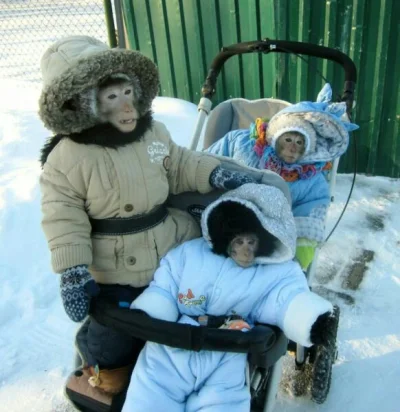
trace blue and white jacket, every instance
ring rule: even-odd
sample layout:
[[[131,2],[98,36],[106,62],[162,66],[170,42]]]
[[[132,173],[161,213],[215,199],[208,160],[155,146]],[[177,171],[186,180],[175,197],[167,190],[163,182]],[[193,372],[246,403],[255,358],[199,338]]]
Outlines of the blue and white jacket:
[[[343,120],[346,108],[345,103],[328,104],[331,99],[332,91],[328,83],[318,95],[317,102],[303,102],[289,106],[278,113],[269,120],[267,130],[267,141],[268,139],[268,128],[276,134],[283,130],[297,130],[299,123],[303,122],[305,127],[316,137],[311,150],[300,159],[298,166],[302,171],[298,180],[288,182],[292,198],[292,209],[295,217],[298,237],[304,237],[319,242],[324,239],[325,219],[327,208],[330,202],[329,186],[325,177],[324,166],[345,152],[349,142],[349,132],[358,128],[355,124]],[[252,167],[262,169],[267,168],[279,173],[279,170],[271,169],[271,158],[276,157],[273,147],[265,140],[265,145],[260,147],[259,142],[254,136],[255,125],[253,123],[250,128],[231,131],[206,150],[210,153],[232,158]],[[285,166],[293,169],[293,165],[286,165],[282,160],[282,177],[289,180],[284,173]],[[313,171],[307,174],[307,167]]]
[[[332,311],[332,306],[328,301],[309,291],[306,279],[299,265],[293,261],[296,239],[294,219],[288,201],[279,189],[262,184],[247,184],[225,194],[206,208],[202,215],[202,225],[203,237],[185,243],[172,250],[163,258],[152,283],[130,306],[135,309],[141,309],[151,316],[161,319],[199,325],[194,318],[203,315],[239,315],[249,323],[259,322],[278,325],[289,338],[306,346],[311,346],[310,335],[313,324],[321,314]],[[213,410],[235,412],[245,412],[250,410],[250,392],[245,383],[245,370],[246,354],[240,353],[208,351],[191,352],[147,341],[139,356],[132,375],[125,402],[122,412],[135,412],[159,410],[193,412],[203,410]],[[244,269],[223,253],[236,231],[254,231],[258,234],[263,255],[256,258],[255,265]],[[271,234],[276,238],[271,245]],[[214,253],[218,249],[222,255]]]
[[[293,260],[296,241],[296,228],[289,204],[282,192],[274,187],[255,184],[246,184],[235,190],[228,192],[206,208],[202,216],[202,224],[203,238],[186,242],[168,253],[162,260],[153,280],[148,287],[133,303],[131,308],[143,310],[153,317],[165,320],[193,323],[192,319],[186,316],[215,315],[225,315],[238,314],[250,323],[258,322],[276,325],[282,329],[287,337],[305,346],[311,346],[310,335],[311,327],[319,315],[332,310],[332,304],[310,291],[305,277],[299,265]],[[237,202],[254,213],[264,230],[277,238],[273,252],[256,258],[256,264],[247,268],[239,267],[231,258],[213,253],[218,232],[209,227],[210,213],[228,203],[225,202]],[[223,213],[221,219],[225,219],[226,213]],[[218,228],[223,227],[217,222]]]

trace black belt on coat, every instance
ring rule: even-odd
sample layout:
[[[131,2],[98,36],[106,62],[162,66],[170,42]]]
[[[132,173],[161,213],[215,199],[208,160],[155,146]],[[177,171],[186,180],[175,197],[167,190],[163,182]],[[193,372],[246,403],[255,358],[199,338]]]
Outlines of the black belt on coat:
[[[122,235],[133,234],[145,231],[154,227],[163,222],[168,217],[168,209],[164,204],[157,207],[147,214],[138,215],[127,218],[90,219],[90,223],[92,227],[92,234],[109,235]]]

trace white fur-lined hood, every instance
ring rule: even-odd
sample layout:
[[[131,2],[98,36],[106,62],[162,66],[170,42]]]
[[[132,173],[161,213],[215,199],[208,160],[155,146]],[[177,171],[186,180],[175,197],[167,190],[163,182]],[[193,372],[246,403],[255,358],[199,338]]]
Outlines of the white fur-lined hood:
[[[260,256],[256,258],[256,263],[280,263],[293,259],[295,254],[296,242],[296,228],[294,219],[289,202],[283,193],[275,187],[261,184],[246,184],[236,189],[228,192],[207,207],[203,213],[201,223],[203,236],[211,248],[215,249],[216,243],[221,241],[218,234],[223,227],[230,227],[225,225],[223,221],[227,222],[230,217],[229,212],[231,204],[238,204],[255,216],[262,230],[274,236],[277,240],[272,254],[265,256]],[[212,212],[224,206],[228,206],[216,221],[214,218],[211,224],[210,222],[210,216]],[[244,216],[235,216],[236,222],[241,221],[242,232],[245,232],[247,223]],[[220,227],[210,227],[210,224],[219,226]],[[249,222],[249,226],[255,225]],[[252,226],[248,229],[252,231]]]

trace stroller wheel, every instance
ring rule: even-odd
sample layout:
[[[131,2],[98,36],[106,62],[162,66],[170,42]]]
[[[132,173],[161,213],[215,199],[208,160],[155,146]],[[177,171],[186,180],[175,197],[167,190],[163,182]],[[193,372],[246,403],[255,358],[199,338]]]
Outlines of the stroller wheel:
[[[321,405],[326,399],[330,389],[332,374],[332,367],[337,357],[337,349],[336,342],[340,311],[338,306],[335,305],[331,323],[329,326],[329,332],[330,336],[328,345],[319,345],[316,347],[315,356],[313,364],[313,373],[311,387],[311,396],[313,401]]]
[[[311,393],[312,400],[317,403],[320,404],[324,403],[328,395],[331,383],[332,369],[333,360],[331,354],[327,348],[321,345],[317,350],[317,354],[314,365]]]

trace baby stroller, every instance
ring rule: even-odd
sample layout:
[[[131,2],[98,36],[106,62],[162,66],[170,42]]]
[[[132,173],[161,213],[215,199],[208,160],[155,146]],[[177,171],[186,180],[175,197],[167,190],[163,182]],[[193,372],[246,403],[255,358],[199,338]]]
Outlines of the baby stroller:
[[[289,350],[295,352],[297,369],[304,370],[306,364],[311,365],[312,374],[311,389],[311,398],[318,403],[324,403],[330,387],[332,366],[336,357],[336,336],[340,310],[335,306],[335,315],[332,322],[330,345],[310,348],[309,350],[288,340],[278,328],[266,325],[257,325],[247,333],[236,331],[218,329],[206,326],[195,326],[173,323],[154,319],[142,312],[117,307],[109,302],[98,300],[91,308],[91,315],[99,322],[144,340],[148,340],[174,347],[195,351],[204,350],[248,353],[247,381],[252,397],[252,411],[272,412],[281,376],[283,355]],[[250,53],[263,53],[278,52],[302,54],[319,57],[337,62],[342,66],[345,72],[345,82],[342,100],[346,102],[349,116],[352,108],[356,76],[356,70],[353,62],[348,56],[334,49],[304,43],[280,41],[266,40],[242,43],[226,47],[217,55],[212,64],[202,90],[202,97],[198,106],[199,114],[190,148],[197,149],[200,136],[207,116],[211,108],[211,99],[214,93],[217,78],[226,60],[235,55]],[[203,148],[207,148],[231,129],[246,128],[254,118],[263,115],[271,116],[289,104],[281,100],[271,99],[261,99],[253,102],[243,99],[233,99],[222,103],[214,109],[206,126]],[[169,200],[170,205],[188,211],[194,216],[199,215],[206,205],[221,194],[214,192],[207,195],[196,196],[194,193],[172,196]],[[66,393],[78,409],[84,411],[97,411],[96,407],[87,399]],[[122,408],[124,397],[123,393],[115,397],[111,410],[116,411]],[[333,191],[339,159],[336,159],[330,173],[330,186]],[[315,269],[315,259],[306,276],[310,277]],[[216,121],[222,117],[224,121]]]

